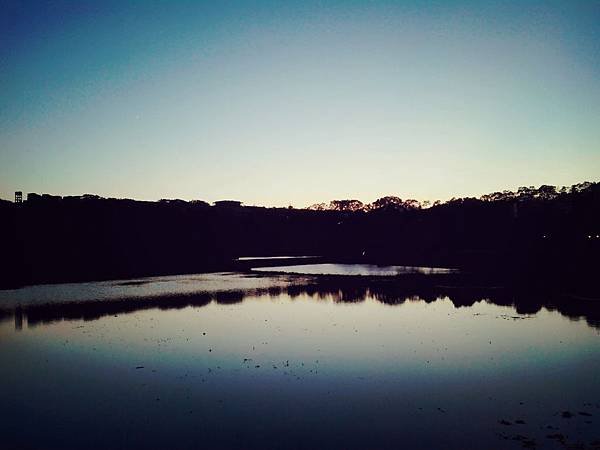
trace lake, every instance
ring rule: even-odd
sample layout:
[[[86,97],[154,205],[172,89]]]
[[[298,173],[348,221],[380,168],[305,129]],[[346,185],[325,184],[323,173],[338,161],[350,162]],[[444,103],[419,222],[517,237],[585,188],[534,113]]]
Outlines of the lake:
[[[331,263],[321,263],[317,264],[311,264],[280,266],[263,267],[253,268],[252,270],[258,272],[270,272],[294,274],[319,275],[365,276],[393,276],[407,274],[446,274],[457,273],[458,269],[430,267],[408,266],[386,266],[370,264],[353,264]]]
[[[600,324],[597,304],[532,293],[525,294],[496,289],[438,287],[407,289],[399,279],[278,275],[238,273],[218,273],[90,283],[33,286],[0,292],[0,394],[2,448],[305,448],[382,448],[507,449],[530,448],[598,448],[600,442]]]

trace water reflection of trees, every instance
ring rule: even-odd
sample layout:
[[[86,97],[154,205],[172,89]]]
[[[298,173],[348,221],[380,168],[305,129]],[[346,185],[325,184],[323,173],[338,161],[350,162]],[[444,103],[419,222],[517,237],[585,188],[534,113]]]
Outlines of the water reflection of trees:
[[[176,295],[60,303],[20,307],[13,311],[0,310],[0,319],[15,316],[15,325],[21,327],[25,315],[29,326],[63,320],[94,320],[102,317],[152,309],[166,310],[190,307],[203,307],[211,303],[230,305],[240,303],[247,299],[263,296],[275,298],[285,294],[296,302],[308,298],[318,301],[331,301],[335,303],[359,303],[371,299],[390,306],[401,305],[408,301],[423,301],[429,303],[448,298],[456,308],[470,307],[478,302],[483,301],[500,306],[513,307],[517,314],[535,314],[543,308],[556,311],[572,320],[585,319],[590,326],[600,328],[600,302],[589,300],[563,297],[535,291],[518,291],[496,288],[446,287],[430,285],[408,286],[392,282],[376,282],[372,280],[341,280],[334,277],[305,284],[259,289],[222,291],[211,293],[198,293],[190,295]]]

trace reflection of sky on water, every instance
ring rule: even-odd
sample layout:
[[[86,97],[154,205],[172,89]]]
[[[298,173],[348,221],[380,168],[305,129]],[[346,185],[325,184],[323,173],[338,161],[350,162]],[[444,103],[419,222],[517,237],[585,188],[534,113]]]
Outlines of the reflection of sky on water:
[[[81,447],[91,442],[100,447],[129,446],[224,447],[365,448],[369,447],[520,448],[518,441],[500,439],[498,433],[527,435],[552,448],[541,427],[556,426],[562,433],[587,442],[599,437],[578,410],[600,416],[600,384],[596,375],[600,367],[600,338],[597,330],[544,308],[535,315],[517,315],[514,308],[479,302],[470,307],[456,308],[447,298],[429,303],[416,299],[392,307],[369,296],[361,303],[340,303],[325,295],[319,299],[303,294],[294,297],[282,295],[246,297],[244,302],[230,305],[214,303],[175,310],[149,310],[103,317],[93,321],[61,321],[15,331],[12,321],[0,323],[0,367],[4,367],[1,389],[8,443],[22,439],[18,430],[27,430],[27,440],[34,445]],[[566,409],[577,415],[568,421],[554,414]],[[502,426],[497,422],[524,419],[525,425]]]
[[[305,282],[303,278],[270,277],[250,276],[239,273],[207,273],[201,274],[152,277],[128,280],[76,283],[34,285],[12,290],[0,290],[0,307],[8,308],[18,306],[51,303],[79,302],[90,300],[107,300],[125,298],[140,298],[155,297],[163,295],[181,295],[210,292],[247,291],[300,284]]]
[[[457,272],[457,269],[429,267],[409,266],[383,266],[371,264],[351,264],[329,263],[323,263],[319,264],[296,265],[282,266],[253,268],[252,271],[263,272],[278,272],[294,274],[319,275],[337,275],[360,276],[390,276],[406,274],[448,274]]]
[[[305,259],[318,258],[322,258],[319,256],[249,256],[245,257],[238,257],[237,260],[240,261],[251,261],[278,260]]]
[[[0,290],[0,307],[7,308],[37,304],[94,300],[107,300],[123,298],[132,298],[153,297],[167,295],[180,295],[235,291],[248,291],[307,284],[311,280],[295,274],[319,275],[326,274],[384,276],[411,273],[436,274],[452,273],[452,269],[402,266],[380,266],[364,264],[311,264],[301,265],[255,268],[254,271],[276,271],[289,272],[293,276],[268,276],[268,274],[253,275],[231,272],[150,277],[128,280],[35,285],[9,290]],[[297,258],[311,258],[309,257],[293,257]]]

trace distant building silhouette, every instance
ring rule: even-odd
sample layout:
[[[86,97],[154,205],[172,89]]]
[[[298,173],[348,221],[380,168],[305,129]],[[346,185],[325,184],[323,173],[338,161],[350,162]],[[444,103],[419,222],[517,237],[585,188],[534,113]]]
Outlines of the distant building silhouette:
[[[22,203],[22,191],[16,191],[15,194],[15,203]]]
[[[33,203],[42,201],[46,203],[50,202],[54,202],[61,201],[63,197],[49,194],[46,194],[28,193],[27,196],[27,201]]]
[[[239,207],[243,206],[241,201],[229,200],[223,200],[214,202],[215,207],[230,207],[228,208],[235,207]]]

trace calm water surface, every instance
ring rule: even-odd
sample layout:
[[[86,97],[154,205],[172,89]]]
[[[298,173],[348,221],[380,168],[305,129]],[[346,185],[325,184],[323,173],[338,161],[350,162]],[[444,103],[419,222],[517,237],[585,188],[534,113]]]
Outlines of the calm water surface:
[[[238,257],[237,260],[240,261],[263,261],[267,260],[269,261],[278,260],[290,260],[305,259],[322,258],[319,256],[248,256],[244,257]]]
[[[448,274],[457,272],[457,269],[431,267],[409,266],[384,266],[369,264],[351,264],[329,263],[321,263],[319,264],[293,265],[285,266],[266,267],[254,268],[253,271],[260,272],[277,272],[293,274],[322,275],[370,276],[390,276],[419,273],[420,274]]]
[[[551,308],[541,307],[535,313],[519,314],[514,306],[502,306],[480,299],[460,308],[453,298],[385,297],[370,289],[354,290],[351,297],[333,288],[307,287],[310,280],[279,277],[256,278],[237,274],[212,274],[78,285],[40,286],[1,292],[0,304],[7,306],[0,327],[0,370],[1,438],[3,448],[439,448],[473,449],[562,448],[579,443],[590,449],[600,437],[600,331],[586,320],[570,318]],[[94,320],[82,320],[85,314],[68,306],[80,296],[78,309],[95,304]],[[187,301],[168,304],[170,292],[192,296]],[[121,301],[145,306],[118,313]],[[34,300],[40,295],[55,306],[35,311],[43,302]],[[222,292],[246,290],[244,296],[220,297]],[[152,296],[162,300],[153,308]]]

